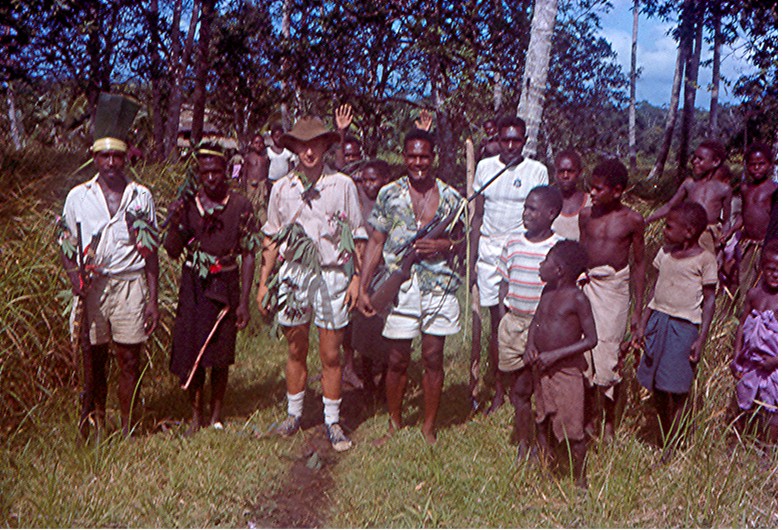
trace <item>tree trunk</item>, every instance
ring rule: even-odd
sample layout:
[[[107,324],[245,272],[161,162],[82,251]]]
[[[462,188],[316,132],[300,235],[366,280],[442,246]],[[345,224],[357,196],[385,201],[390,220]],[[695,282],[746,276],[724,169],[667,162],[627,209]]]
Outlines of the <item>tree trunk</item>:
[[[196,146],[202,140],[206,102],[206,87],[209,71],[209,51],[211,36],[211,30],[216,0],[204,0],[201,13],[201,22],[199,34],[197,62],[195,66],[195,83],[193,97],[193,116],[190,141],[192,146]]]
[[[180,119],[181,108],[183,99],[183,82],[191,57],[196,28],[198,23],[200,8],[200,0],[194,0],[188,31],[183,48],[180,43],[179,28],[181,17],[182,0],[176,0],[172,25],[171,44],[171,53],[168,68],[170,81],[170,89],[165,136],[166,140],[165,153],[167,157],[175,151]]]
[[[164,95],[163,65],[160,55],[162,47],[159,24],[159,11],[158,0],[151,0],[149,10],[146,15],[149,30],[148,55],[150,62],[150,77],[153,143],[152,150],[152,159],[159,160],[164,159],[165,121],[166,99]]]
[[[704,12],[704,2],[696,2],[694,17],[695,32],[689,32],[692,41],[691,48],[691,54],[686,66],[684,89],[684,98],[678,158],[677,178],[680,182],[685,178],[688,170],[689,148],[692,125],[694,121],[696,91],[698,82],[698,74],[700,66],[700,59],[702,44]]]
[[[530,41],[528,46],[522,84],[522,90],[516,114],[525,120],[527,127],[527,142],[524,149],[524,154],[533,158],[537,156],[538,139],[543,109],[553,32],[557,13],[558,0],[536,0],[531,25]]]
[[[21,137],[15,99],[15,94],[12,81],[7,81],[7,95],[8,115],[11,131],[11,135],[15,150],[18,151],[22,150],[24,146]]]
[[[633,23],[631,53],[630,84],[629,119],[629,135],[628,150],[630,171],[635,171],[637,167],[636,125],[636,94],[637,72],[637,51],[639,16],[639,0],[634,0],[633,5]]]
[[[289,62],[288,54],[285,54],[282,60],[281,71],[281,90],[283,99],[280,106],[281,118],[281,123],[284,130],[290,130],[291,124],[286,98],[287,78],[289,71]],[[282,35],[287,43],[290,39],[290,22],[291,0],[283,0],[281,28]]]
[[[709,138],[715,138],[717,134],[717,124],[719,105],[720,69],[722,37],[722,8],[720,0],[716,0],[712,2],[713,10],[713,31],[714,35],[713,44],[713,58],[712,71],[711,94],[708,130],[707,134]]]
[[[689,49],[691,39],[684,39],[680,32],[680,38],[672,87],[670,103],[666,117],[664,133],[655,163],[646,180],[657,180],[662,176],[670,149],[673,137],[676,122],[679,103],[684,66],[689,58]],[[692,17],[684,15],[689,11],[692,11],[692,5],[695,0],[685,0],[683,8],[683,12],[682,19],[680,23],[680,29],[682,29],[688,24],[687,19]]]
[[[501,77],[499,72],[495,72],[494,75],[493,100],[493,105],[495,116],[500,112],[502,105],[502,90]]]

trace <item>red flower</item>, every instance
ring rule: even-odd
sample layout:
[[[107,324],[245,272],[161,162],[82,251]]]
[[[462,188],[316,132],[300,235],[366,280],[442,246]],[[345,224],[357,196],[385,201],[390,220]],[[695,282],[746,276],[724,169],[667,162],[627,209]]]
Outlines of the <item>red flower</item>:
[[[219,261],[209,266],[209,274],[213,274],[221,272],[223,268],[222,264]]]

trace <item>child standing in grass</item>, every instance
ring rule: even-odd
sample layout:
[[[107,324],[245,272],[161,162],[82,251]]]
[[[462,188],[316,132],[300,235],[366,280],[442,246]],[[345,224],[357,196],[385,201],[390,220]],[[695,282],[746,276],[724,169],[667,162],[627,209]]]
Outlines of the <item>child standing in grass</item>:
[[[555,220],[552,226],[554,232],[570,240],[579,241],[579,213],[585,208],[591,206],[591,197],[582,190],[582,159],[576,150],[566,150],[559,153],[555,159],[555,185],[561,192],[563,199],[563,205],[561,213]]]
[[[761,260],[761,282],[748,292],[737,333],[735,347],[735,355],[730,367],[733,374],[737,380],[736,395],[739,408],[743,411],[755,411],[760,417],[764,438],[773,443],[777,442],[778,377],[778,242],[772,239],[764,248]],[[742,430],[746,423],[746,417],[743,413],[739,418],[739,426]]]
[[[572,455],[572,467],[578,487],[586,488],[585,462],[586,444],[584,433],[584,392],[583,373],[586,363],[583,353],[597,345],[597,334],[590,303],[576,283],[578,277],[586,270],[588,260],[585,250],[576,241],[560,241],[553,246],[540,266],[540,278],[546,284],[531,326],[528,339],[526,357],[533,367],[535,385],[536,415],[538,426],[538,441],[542,457],[547,459],[551,452],[549,438],[551,431],[559,443],[566,441]]]
[[[552,247],[564,238],[552,232],[552,223],[562,209],[562,199],[558,190],[550,186],[538,186],[531,190],[525,201],[522,217],[526,231],[509,237],[502,249],[497,269],[501,277],[499,289],[500,321],[498,327],[498,339],[499,351],[498,368],[506,379],[506,387],[511,389],[511,401],[515,409],[515,427],[519,445],[518,450],[519,461],[525,459],[531,450],[532,426],[531,398],[534,386],[532,372],[524,357],[528,333],[544,287],[544,281],[537,275],[540,265]]]
[[[694,376],[694,368],[700,359],[714,313],[717,278],[717,263],[714,254],[703,249],[697,242],[706,227],[708,219],[705,209],[697,203],[685,202],[669,211],[663,233],[665,244],[657,253],[653,265],[659,271],[652,298],[645,311],[642,322],[645,329],[644,351],[637,373],[638,382],[652,392],[656,409],[663,431],[664,442],[679,431],[682,413]],[[664,455],[664,460],[669,453],[669,448]]]

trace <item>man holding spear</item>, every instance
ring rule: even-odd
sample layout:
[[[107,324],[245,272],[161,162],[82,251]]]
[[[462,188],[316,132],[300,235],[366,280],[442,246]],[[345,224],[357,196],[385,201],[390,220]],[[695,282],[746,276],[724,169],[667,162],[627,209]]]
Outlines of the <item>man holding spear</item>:
[[[68,274],[76,301],[72,315],[74,329],[81,327],[85,336],[81,342],[84,384],[79,429],[83,437],[87,438],[91,419],[99,429],[104,425],[107,391],[106,364],[108,359],[109,343],[113,341],[120,370],[118,391],[123,436],[130,435],[132,404],[139,388],[139,357],[142,345],[157,325],[159,317],[157,300],[158,278],[157,232],[154,202],[147,188],[128,179],[124,172],[127,148],[126,137],[139,107],[136,102],[121,96],[101,94],[96,111],[92,152],[98,174],[90,180],[75,187],[69,192],[64,205],[60,242],[64,267]]]

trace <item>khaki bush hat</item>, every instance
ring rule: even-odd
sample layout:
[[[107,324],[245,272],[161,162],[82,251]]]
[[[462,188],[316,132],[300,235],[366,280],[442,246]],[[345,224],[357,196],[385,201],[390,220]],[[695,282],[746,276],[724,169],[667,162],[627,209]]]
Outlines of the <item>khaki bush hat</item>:
[[[280,145],[296,153],[298,145],[321,137],[325,137],[330,145],[339,141],[340,137],[337,132],[327,130],[321,119],[315,117],[304,117],[298,121],[288,133],[283,134],[280,140]]]

